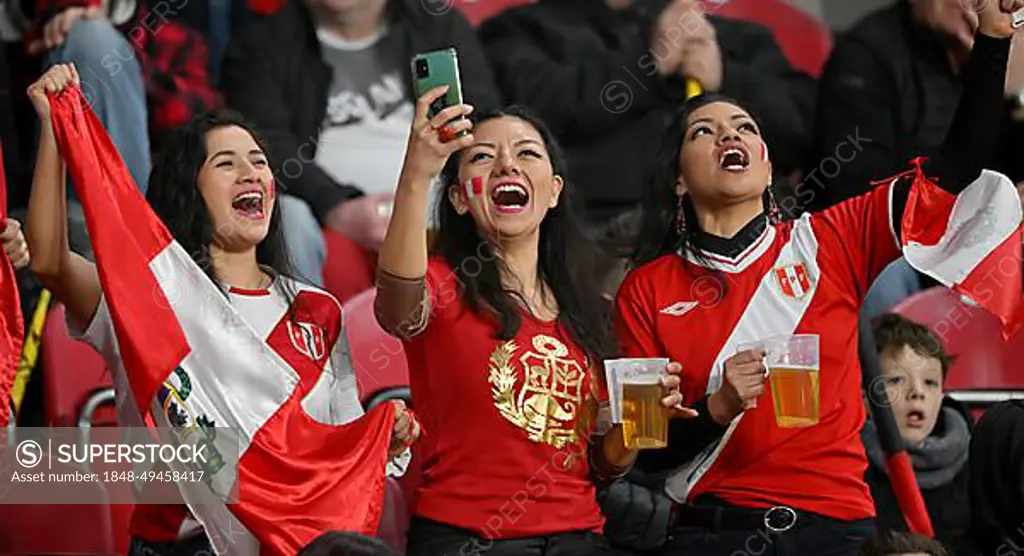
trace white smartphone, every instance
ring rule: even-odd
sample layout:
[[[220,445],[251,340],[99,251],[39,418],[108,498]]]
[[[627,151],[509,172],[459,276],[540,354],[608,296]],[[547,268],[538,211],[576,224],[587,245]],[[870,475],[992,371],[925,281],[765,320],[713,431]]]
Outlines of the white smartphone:
[[[1012,26],[1015,28],[1019,28],[1024,25],[1024,9],[1022,9],[1017,11],[1012,14]]]

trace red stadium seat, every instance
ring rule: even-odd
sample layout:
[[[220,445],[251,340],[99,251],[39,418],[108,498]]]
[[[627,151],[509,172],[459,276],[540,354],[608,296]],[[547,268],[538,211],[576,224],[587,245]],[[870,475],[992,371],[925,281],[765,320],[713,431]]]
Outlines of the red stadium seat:
[[[408,371],[402,343],[382,329],[375,318],[373,307],[376,289],[368,289],[344,303],[345,320],[352,359],[363,405],[368,409],[387,399],[401,398],[409,403],[408,384]]]
[[[427,2],[432,2],[439,5],[435,9],[439,9],[443,6],[451,6],[453,2],[455,6],[473,26],[477,26],[484,21],[499,14],[504,10],[534,2],[536,0],[424,0]]]
[[[942,286],[920,292],[899,303],[891,311],[930,327],[943,344],[947,352],[957,356],[947,378],[946,387],[953,397],[961,400],[973,409],[979,409],[1003,399],[1024,395],[1024,373],[1020,372],[1020,359],[1024,349],[1024,332],[1020,332],[1006,342],[1002,338],[999,322],[993,315],[965,301],[956,293]]]
[[[90,554],[109,555],[118,554],[113,540],[107,493],[101,483],[83,481],[64,484],[61,488],[66,489],[62,496],[79,500],[80,504],[9,504],[2,508],[3,517],[0,521],[0,554],[37,555],[70,554]],[[8,501],[39,499],[39,484],[4,481],[9,487],[3,498]],[[0,469],[9,470],[16,468],[15,449],[11,447],[0,447]],[[61,464],[54,458],[46,472],[66,473],[83,470],[76,466]]]
[[[111,377],[101,357],[88,345],[71,339],[66,332],[64,306],[56,304],[50,309],[43,329],[39,362],[43,380],[44,412],[47,425],[57,427],[77,427],[81,411],[90,397],[112,387]],[[113,425],[117,420],[112,404],[97,408],[92,421],[99,425]]]
[[[363,248],[345,236],[329,229],[323,230],[327,248],[327,254],[324,266],[324,289],[336,297],[340,303],[344,303],[354,296],[373,286],[376,263],[376,253],[372,253]]]
[[[815,77],[819,76],[832,48],[832,34],[828,27],[815,17],[786,0],[703,0],[708,13],[730,18],[757,22],[771,30],[776,40],[792,64],[799,69]]]

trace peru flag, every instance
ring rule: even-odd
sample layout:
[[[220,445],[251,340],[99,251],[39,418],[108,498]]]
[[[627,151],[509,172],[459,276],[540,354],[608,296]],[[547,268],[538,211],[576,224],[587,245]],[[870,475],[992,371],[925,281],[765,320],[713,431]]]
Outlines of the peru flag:
[[[913,182],[901,223],[901,231],[903,255],[912,267],[971,299],[1000,319],[1004,338],[1010,338],[1024,323],[1024,289],[1022,285],[1022,212],[1020,198],[1012,182],[1004,175],[986,170],[958,196],[942,189],[927,178],[921,167],[923,159],[917,159],[911,172]]]
[[[7,427],[13,417],[11,413],[11,391],[21,354],[24,335],[22,315],[20,305],[20,299],[12,264],[0,246],[0,428]],[[6,183],[5,174],[2,164],[2,150],[0,150],[0,230],[4,228],[7,215],[6,204]]]
[[[307,410],[316,386],[335,380],[310,360],[300,367],[274,347],[275,342],[295,343],[298,338],[309,353],[322,355],[326,345],[309,340],[314,331],[298,325],[265,340],[257,335],[160,222],[136,188],[117,151],[77,87],[51,98],[54,131],[83,205],[97,261],[97,268],[130,384],[131,395],[148,424],[160,426],[163,434],[176,427],[164,442],[207,445],[215,454],[239,454],[239,463],[204,468],[204,480],[177,482],[184,500],[205,529],[217,554],[294,554],[322,533],[336,529],[374,535],[380,518],[394,406],[388,403],[343,426]],[[175,471],[192,470],[180,464]]]

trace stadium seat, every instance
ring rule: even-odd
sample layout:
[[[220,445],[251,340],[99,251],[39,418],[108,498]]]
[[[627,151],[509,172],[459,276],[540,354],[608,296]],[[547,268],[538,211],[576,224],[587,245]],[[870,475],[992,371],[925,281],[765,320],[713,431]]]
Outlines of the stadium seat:
[[[62,483],[62,499],[75,499],[80,504],[5,504],[2,510],[3,517],[0,521],[0,554],[36,555],[79,554],[118,555],[112,534],[108,496],[102,484],[95,482]],[[37,483],[19,483],[6,481],[4,499],[9,502],[17,500],[39,500],[41,486]],[[0,469],[8,470],[16,468],[15,458],[16,448],[0,447]],[[81,469],[77,467],[60,463],[55,457],[46,472],[66,473]]]
[[[819,77],[832,48],[832,33],[825,24],[788,0],[703,0],[708,12],[719,16],[756,22],[770,29],[786,56],[795,67],[815,77]]]
[[[351,355],[359,387],[361,400],[367,409],[387,399],[401,398],[409,404],[408,379],[408,371],[402,343],[382,329],[375,318],[373,305],[377,289],[371,288],[353,297],[344,304],[345,320]]]
[[[498,14],[507,9],[531,3],[536,0],[424,0],[426,7],[426,3],[432,3],[437,5],[437,9],[454,4],[473,26],[477,26],[484,21]]]
[[[993,403],[1019,395],[1024,388],[1024,373],[1020,372],[1020,359],[1024,349],[1024,332],[1020,332],[1007,341],[1003,340],[998,319],[947,288],[935,287],[915,294],[895,306],[892,311],[931,328],[943,344],[947,352],[957,356],[947,378],[946,387],[953,397],[962,401],[975,411]]]
[[[324,288],[343,304],[354,296],[373,286],[376,263],[376,254],[369,252],[342,234],[329,229],[323,230],[327,248],[327,253],[324,265]]]
[[[81,411],[90,397],[112,387],[111,377],[102,359],[89,345],[69,338],[65,324],[65,313],[63,305],[55,304],[49,311],[43,330],[39,363],[43,382],[44,414],[47,426],[62,427],[77,427]],[[92,420],[95,425],[111,425],[117,422],[112,404],[97,408]]]

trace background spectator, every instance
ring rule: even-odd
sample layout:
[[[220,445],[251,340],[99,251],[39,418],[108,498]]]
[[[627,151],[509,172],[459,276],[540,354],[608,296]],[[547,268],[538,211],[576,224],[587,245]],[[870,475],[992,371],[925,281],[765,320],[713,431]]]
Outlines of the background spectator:
[[[970,439],[969,419],[963,407],[944,395],[943,384],[954,358],[947,354],[939,341],[926,327],[895,314],[887,314],[874,321],[874,333],[889,402],[914,467],[916,478],[938,539],[955,550],[958,555],[970,554],[966,535],[970,521],[970,511],[968,491],[969,472],[967,464]],[[880,533],[909,531],[886,470],[887,457],[882,449],[873,422],[867,421],[862,436],[870,463],[865,479],[870,485],[877,513],[876,525]]]
[[[867,191],[873,179],[905,169],[910,158],[935,154],[950,126],[962,90],[961,73],[973,44],[978,15],[968,12],[968,3],[957,0],[899,0],[895,4],[872,13],[839,38],[821,79],[816,124],[816,162],[825,157],[848,158],[833,179],[818,173],[803,183],[814,193],[808,204],[817,211]],[[1019,153],[1024,146],[1024,121],[1008,109],[1001,143],[1002,151],[985,166],[1003,172],[1016,182],[1024,178],[1024,165]],[[1007,91],[1008,106],[1023,104],[1018,100],[1024,88],[1024,69],[1018,54],[1010,63],[1007,83],[1018,89]],[[801,193],[801,199],[811,198],[811,193]],[[837,148],[844,142],[849,143],[837,153]]]
[[[764,118],[761,128],[767,141],[780,147],[771,153],[773,164],[782,176],[799,168],[809,148],[814,89],[813,79],[791,67],[768,30],[756,24],[704,15],[702,5],[693,0],[609,0],[603,1],[550,0],[507,11],[482,24],[480,33],[507,102],[526,104],[552,127],[569,152],[572,178],[579,186],[590,224],[604,224],[608,219],[636,207],[672,113],[686,96],[686,78],[697,80],[706,92],[719,92],[739,100]]]
[[[414,54],[453,46],[458,49],[464,97],[479,110],[496,106],[499,100],[490,71],[472,28],[456,10],[432,15],[416,0],[292,0],[276,13],[232,39],[223,62],[223,87],[229,104],[255,122],[270,139],[277,178],[295,198],[282,200],[290,252],[301,275],[315,283],[321,283],[325,249],[319,223],[339,232],[366,249],[375,251],[384,238],[414,110],[410,63]]]
[[[972,512],[971,535],[981,553],[1002,556],[1024,556],[1024,401],[1018,400],[998,404],[989,409],[978,422],[971,444],[971,474],[970,489]]]

